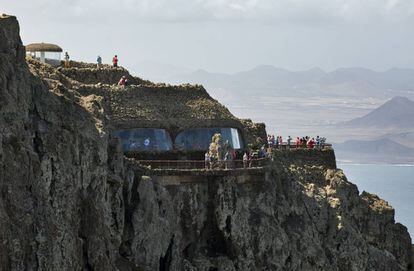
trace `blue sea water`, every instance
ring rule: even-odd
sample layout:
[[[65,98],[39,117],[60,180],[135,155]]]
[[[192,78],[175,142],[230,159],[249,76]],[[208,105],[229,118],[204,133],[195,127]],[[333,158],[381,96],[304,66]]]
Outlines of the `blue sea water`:
[[[371,165],[349,164],[339,164],[338,167],[344,170],[345,175],[347,176],[348,180],[357,185],[360,192],[365,191],[376,194],[381,198],[387,201],[395,210],[395,220],[406,226],[413,240],[414,240],[414,166],[406,165]]]

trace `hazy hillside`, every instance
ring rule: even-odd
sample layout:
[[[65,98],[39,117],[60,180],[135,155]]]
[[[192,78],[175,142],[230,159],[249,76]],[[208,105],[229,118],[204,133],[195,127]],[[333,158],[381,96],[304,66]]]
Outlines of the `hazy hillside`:
[[[378,108],[374,110],[368,114],[362,117],[354,119],[343,124],[348,127],[356,127],[354,128],[367,127],[390,128],[390,127],[403,128],[414,128],[414,102],[404,97],[395,97]]]
[[[343,149],[339,146],[337,157],[342,160],[359,160],[396,163],[405,163],[411,159],[411,155],[405,147],[414,147],[414,102],[407,98],[414,99],[414,70],[406,69],[392,69],[382,72],[378,72],[363,68],[342,68],[329,72],[316,68],[304,71],[294,72],[268,65],[262,65],[250,70],[232,74],[218,73],[213,73],[202,70],[175,76],[174,83],[183,82],[200,83],[204,85],[214,97],[224,102],[234,114],[241,116],[252,116],[257,121],[265,122],[269,132],[284,135],[326,135],[331,142],[343,142],[351,139],[368,141],[356,149],[352,147],[359,145],[354,142],[349,146],[345,144]],[[364,149],[363,153],[357,152]]]
[[[247,71],[238,72],[233,74],[217,73],[212,73],[202,70],[170,77],[165,80],[177,83],[185,82],[196,83],[200,83],[213,90],[218,89],[222,89],[242,95],[239,99],[246,95],[256,94],[267,95],[277,93],[280,95],[299,95],[312,96],[316,95],[349,96],[359,96],[392,97],[398,95],[402,95],[407,96],[414,95],[414,70],[410,69],[392,69],[382,72],[378,72],[363,68],[341,68],[328,73],[319,68],[315,68],[304,71],[298,71],[294,72],[268,65],[261,65]]]
[[[395,133],[389,133],[382,136],[380,137],[383,138],[388,138],[398,143],[409,147],[414,148],[414,130],[409,132]]]
[[[414,149],[404,146],[389,139],[380,139],[378,140],[366,141],[354,140],[350,140],[340,144],[335,144],[335,148],[336,154],[339,160],[366,163],[410,163],[414,162]]]

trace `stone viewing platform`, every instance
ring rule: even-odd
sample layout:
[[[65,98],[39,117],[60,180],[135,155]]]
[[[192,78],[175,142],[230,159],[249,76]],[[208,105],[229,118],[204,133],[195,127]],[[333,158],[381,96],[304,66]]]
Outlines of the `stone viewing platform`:
[[[209,181],[219,178],[230,178],[231,182],[244,183],[262,181],[267,180],[271,174],[278,174],[277,171],[290,166],[301,167],[312,167],[336,170],[335,154],[332,148],[316,149],[311,150],[305,149],[283,149],[275,150],[270,158],[252,160],[252,167],[244,167],[243,161],[237,159],[232,167],[224,168],[223,164],[220,168],[206,169],[204,161],[196,160],[138,160],[131,158],[127,159],[128,163],[134,170],[135,174],[149,176],[151,180],[165,186],[178,185],[200,184],[201,183],[208,184]]]

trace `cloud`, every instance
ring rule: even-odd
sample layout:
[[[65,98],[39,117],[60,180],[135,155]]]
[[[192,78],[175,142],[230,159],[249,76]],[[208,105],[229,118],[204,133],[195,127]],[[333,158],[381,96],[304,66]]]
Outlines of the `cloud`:
[[[115,1],[111,0],[74,0],[70,1],[64,0],[21,0],[8,2],[5,6],[13,6],[35,11],[40,15],[58,18],[71,17],[100,18],[127,19],[135,21],[166,22],[227,21],[247,21],[289,23],[301,23],[306,24],[314,22],[342,22],[351,23],[385,21],[386,22],[404,22],[413,20],[414,14],[414,1],[410,0],[119,0]]]

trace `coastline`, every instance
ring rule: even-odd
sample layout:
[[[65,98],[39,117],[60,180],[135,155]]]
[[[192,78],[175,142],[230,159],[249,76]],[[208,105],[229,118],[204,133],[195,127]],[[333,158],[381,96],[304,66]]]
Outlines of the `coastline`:
[[[414,164],[396,163],[387,163],[377,162],[379,163],[373,162],[369,163],[357,162],[349,160],[343,160],[337,159],[337,163],[338,165],[342,165],[363,166],[387,166],[410,167],[414,167]]]

